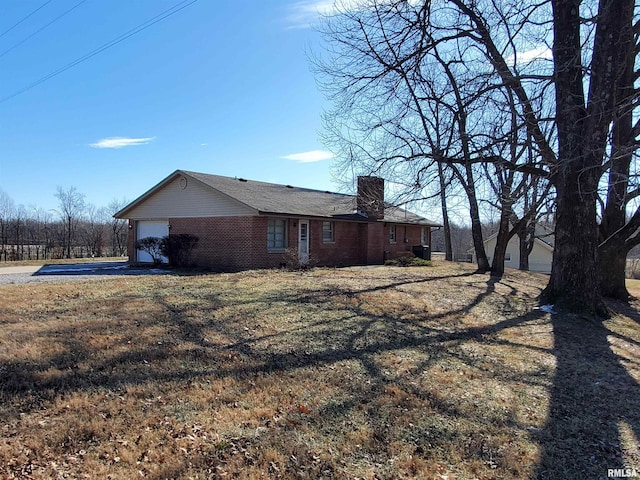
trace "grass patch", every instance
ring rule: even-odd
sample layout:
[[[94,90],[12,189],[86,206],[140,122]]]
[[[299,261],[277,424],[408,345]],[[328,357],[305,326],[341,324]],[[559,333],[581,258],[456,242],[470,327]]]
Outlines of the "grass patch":
[[[77,282],[0,286],[0,475],[7,478],[355,478],[379,479],[406,478],[464,479],[606,478],[607,468],[640,467],[638,444],[640,428],[640,337],[636,309],[616,305],[620,313],[603,324],[544,313],[533,308],[546,276],[510,271],[501,280],[474,273],[471,265],[434,262],[434,268],[372,268],[316,269],[305,272],[266,271],[188,276],[147,276]]]

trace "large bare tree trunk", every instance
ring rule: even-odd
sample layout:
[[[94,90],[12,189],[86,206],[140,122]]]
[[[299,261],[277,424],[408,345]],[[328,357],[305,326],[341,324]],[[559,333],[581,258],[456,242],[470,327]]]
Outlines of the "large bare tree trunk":
[[[555,237],[555,246],[550,281],[543,293],[543,300],[571,310],[601,314],[605,312],[601,296],[597,267],[597,228],[595,212],[595,199],[586,198],[580,188],[586,186],[573,177],[556,181],[557,199],[557,207]]]
[[[601,290],[604,296],[625,300],[629,298],[625,275],[627,254],[632,245],[627,243],[629,236],[636,233],[632,231],[626,236],[615,235],[627,224],[627,211],[630,170],[635,143],[633,131],[633,105],[635,93],[634,84],[635,44],[633,30],[633,6],[626,3],[626,9],[621,7],[619,14],[624,20],[621,37],[621,44],[617,50],[616,62],[620,72],[617,76],[616,97],[616,114],[613,121],[612,138],[612,145],[606,202],[600,225],[599,269]]]
[[[473,170],[468,162],[465,166],[466,172],[466,180],[464,186],[467,196],[469,202],[472,236],[478,271],[482,273],[490,271],[490,267],[484,246],[484,240],[482,230],[482,224],[480,218],[480,212],[478,204],[477,195],[475,188]]]
[[[529,257],[532,251],[535,240],[535,216],[533,221],[526,222],[525,226],[517,232],[519,240],[519,269],[523,271],[529,271]]]
[[[600,285],[602,293],[608,297],[624,300],[628,300],[630,296],[626,286],[626,260],[627,254],[626,250],[613,249],[608,251],[600,251],[598,260],[599,264],[598,268],[600,276]]]
[[[443,219],[443,231],[445,251],[445,260],[449,261],[453,261],[453,256],[451,235],[451,231],[446,198],[446,182],[444,176],[444,171],[442,163],[438,163],[438,171],[440,186],[440,196]]]
[[[585,102],[583,71],[580,54],[581,48],[579,0],[553,0],[555,85],[556,93],[556,120],[558,132],[558,159],[552,178],[557,190],[556,241],[550,281],[543,293],[543,299],[571,310],[606,315],[600,287],[598,267],[598,226],[596,220],[596,196],[609,125],[613,118],[615,78],[617,74],[615,52],[620,46],[619,6],[633,2],[629,0],[601,0],[594,42],[588,101]]]
[[[492,266],[491,267],[491,275],[499,277],[504,274],[504,264],[506,251],[510,238],[509,205],[502,209],[500,219],[498,233],[496,239],[496,245],[494,250]]]

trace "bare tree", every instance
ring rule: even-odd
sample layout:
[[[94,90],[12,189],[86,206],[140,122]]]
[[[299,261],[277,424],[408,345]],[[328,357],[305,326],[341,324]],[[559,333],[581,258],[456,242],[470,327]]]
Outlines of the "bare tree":
[[[8,253],[7,249],[9,230],[9,224],[14,214],[15,206],[12,198],[0,188],[0,259],[4,258],[6,262]]]
[[[87,249],[87,254],[93,257],[99,257],[103,255],[106,242],[106,235],[109,215],[106,208],[98,208],[91,204],[85,205],[85,217],[82,223],[83,227],[83,236],[85,245]]]
[[[486,181],[490,187],[491,194],[486,202],[498,212],[498,227],[492,265],[492,275],[503,275],[506,252],[509,242],[514,235],[535,228],[535,221],[542,206],[548,197],[551,185],[546,179],[547,173],[531,166],[540,162],[529,136],[521,121],[513,93],[509,90],[499,90],[504,96],[504,101],[500,102],[499,95],[490,99],[495,102],[496,118],[502,120],[494,123],[491,137],[499,140],[487,149],[494,161],[483,164]],[[521,262],[524,255],[525,262],[531,250],[521,251]]]
[[[116,256],[122,256],[126,255],[127,249],[128,227],[127,220],[115,218],[114,215],[129,203],[126,199],[113,199],[106,208],[111,217],[110,231],[111,245],[111,255]]]
[[[557,307],[604,314],[598,257],[609,245],[616,255],[621,251],[616,236],[633,243],[640,223],[640,213],[599,243],[597,195],[603,173],[612,168],[606,153],[612,152],[610,126],[625,110],[634,109],[636,94],[624,95],[627,62],[622,58],[635,57],[634,2],[630,0],[600,0],[599,4],[577,0],[543,0],[535,3],[512,0],[451,0],[417,3],[401,1],[373,0],[353,8],[344,5],[340,14],[328,19],[324,32],[330,46],[328,52],[334,63],[324,62],[325,84],[334,103],[333,129],[354,148],[360,148],[362,160],[388,167],[395,160],[409,164],[433,160],[434,148],[425,137],[423,104],[436,101],[422,87],[444,77],[451,93],[439,105],[454,105],[451,147],[443,159],[469,173],[476,163],[502,162],[505,169],[547,175],[556,193],[555,249],[551,278],[542,298],[555,303]],[[488,135],[491,118],[483,113],[499,91],[512,97],[519,131],[524,131],[535,152],[535,163],[514,163],[512,158],[489,156],[488,152],[498,142],[510,140]],[[534,54],[547,59],[548,68],[535,71],[522,70],[520,59]],[[627,134],[625,146],[635,149],[635,141]],[[548,58],[548,42],[552,42],[553,59]],[[554,108],[548,113],[549,97]]]
[[[13,260],[24,260],[25,239],[27,216],[26,208],[22,205],[18,205],[14,210],[13,218],[11,220],[11,234],[12,242],[10,254]]]
[[[597,191],[609,142],[609,129],[616,110],[616,92],[621,70],[619,50],[630,52],[628,44],[634,37],[625,33],[633,24],[634,2],[630,0],[601,0],[595,21],[595,30],[586,52],[581,31],[583,26],[578,2],[566,0],[554,0],[553,4],[556,107],[556,120],[558,132],[558,155],[552,170],[552,179],[557,190],[556,239],[551,279],[544,293],[546,299],[576,308],[587,306],[589,310],[604,313],[605,309],[601,299],[600,271],[598,265]],[[590,53],[589,69],[585,69],[582,61],[583,53]],[[585,80],[588,80],[588,89],[585,93]]]
[[[629,298],[625,283],[626,259],[629,251],[640,243],[640,236],[637,231],[640,226],[640,212],[637,201],[640,194],[640,186],[636,164],[637,137],[640,132],[640,123],[634,123],[634,109],[638,101],[639,92],[635,85],[637,79],[636,66],[638,56],[637,37],[637,22],[633,15],[633,5],[625,2],[621,7],[620,40],[615,49],[616,81],[614,93],[615,111],[609,134],[610,146],[606,153],[601,184],[606,182],[606,187],[598,199],[600,206],[599,244],[598,257],[600,277],[600,288],[605,295],[625,300]]]
[[[547,243],[553,243],[549,237],[553,235],[551,226],[546,227],[543,220],[554,207],[554,197],[548,193],[551,184],[545,182],[541,182],[541,178],[534,178],[531,183],[523,199],[525,212],[529,211],[533,214],[522,221],[523,217],[514,210],[513,215],[513,224],[519,226],[516,230],[519,246],[519,270],[529,271],[529,257],[533,249],[536,238],[539,238]]]
[[[84,196],[73,187],[66,190],[59,186],[55,195],[59,202],[59,209],[48,211],[34,205],[26,209],[23,205],[16,206],[11,198],[0,189],[0,260],[9,261],[27,259],[67,258],[86,255],[103,256],[108,249],[113,256],[126,255],[128,230],[126,221],[112,218],[112,214],[120,210],[128,202],[124,200],[114,200],[106,207],[96,207],[90,204],[85,205]],[[53,215],[56,211],[60,219],[54,222]]]
[[[329,59],[315,61],[322,86],[335,106],[325,116],[326,140],[348,164],[346,169],[378,173],[405,187],[397,198],[427,198],[434,179],[438,179],[443,218],[447,221],[444,174],[444,167],[466,194],[476,259],[480,271],[492,270],[500,274],[504,267],[504,251],[510,234],[509,219],[515,195],[524,195],[524,185],[506,185],[515,181],[515,171],[547,175],[538,155],[523,155],[519,144],[529,138],[523,108],[498,74],[487,67],[487,61],[477,47],[478,42],[474,28],[468,21],[458,19],[452,24],[451,9],[447,2],[415,4],[408,2],[371,0],[354,8],[345,4],[338,15],[327,19],[322,31],[329,44]],[[496,199],[501,202],[504,220],[492,267],[484,248],[480,207],[483,185],[495,174],[481,164],[490,164],[504,174]],[[540,79],[540,85],[549,84],[549,75]]]
[[[66,251],[66,258],[71,258],[72,245],[75,241],[75,235],[77,227],[83,213],[85,205],[83,194],[79,193],[75,187],[69,187],[66,191],[62,186],[58,186],[55,195],[59,202],[59,213],[64,224],[64,248]]]
[[[51,225],[52,221],[50,212],[38,207],[32,207],[29,222],[29,229],[30,243],[35,249],[36,260],[49,258],[52,247],[52,243],[50,235]]]
[[[444,166],[440,163],[438,163],[438,175],[440,191],[439,192],[440,196],[441,208],[443,219],[443,240],[445,252],[445,260],[449,261],[453,261],[452,231],[450,222],[447,195],[447,183]]]

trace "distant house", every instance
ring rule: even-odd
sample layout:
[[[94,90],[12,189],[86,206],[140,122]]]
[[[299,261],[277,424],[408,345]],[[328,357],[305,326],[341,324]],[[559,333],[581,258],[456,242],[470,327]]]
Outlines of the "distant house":
[[[554,246],[554,237],[552,232],[543,227],[539,226],[536,231],[533,248],[529,256],[529,271],[544,273],[551,273],[551,269]],[[519,269],[520,256],[519,239],[515,234],[509,241],[505,254],[505,268]],[[489,237],[483,242],[488,256],[489,263],[491,263],[497,240],[497,232]],[[473,261],[476,261],[475,252],[470,251],[473,255]]]
[[[439,225],[411,212],[386,204],[384,200],[384,180],[377,177],[358,177],[358,195],[349,195],[193,172],[177,170],[117,213],[115,218],[128,219],[130,232],[128,250],[130,262],[136,263],[152,261],[147,253],[135,249],[136,240],[148,237],[162,237],[170,234],[192,234],[199,238],[198,246],[192,256],[192,261],[201,266],[230,271],[246,269],[277,267],[291,261],[292,256],[302,264],[311,263],[318,265],[335,266],[381,264],[387,259],[411,253],[414,247],[430,245],[431,227]]]

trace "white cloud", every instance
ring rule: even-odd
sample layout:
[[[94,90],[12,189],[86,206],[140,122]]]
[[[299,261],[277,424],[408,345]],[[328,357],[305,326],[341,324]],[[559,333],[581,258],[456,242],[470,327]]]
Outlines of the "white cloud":
[[[522,64],[526,64],[538,59],[547,60],[553,60],[553,54],[551,49],[545,46],[517,53],[517,57],[512,55],[505,58],[506,62],[511,65],[515,63],[520,65]]]
[[[288,7],[289,13],[286,18],[289,28],[295,29],[310,28],[315,24],[320,16],[330,16],[340,12],[355,11],[359,9],[371,8],[372,4],[372,0],[299,0]],[[419,5],[425,0],[408,0],[409,5]]]
[[[286,18],[287,22],[291,28],[309,28],[314,24],[320,15],[327,14],[331,14],[334,10],[334,0],[303,0],[294,3],[289,8],[289,13]]]
[[[96,148],[121,148],[131,146],[142,145],[147,144],[157,137],[134,138],[126,137],[109,137],[100,140],[94,143],[90,144],[91,147]]]
[[[300,163],[309,163],[322,161],[331,159],[335,157],[331,152],[319,150],[315,150],[311,151],[303,152],[287,155],[280,158],[289,160],[296,161]]]
[[[289,24],[290,28],[310,28],[318,20],[319,16],[336,14],[338,11],[355,10],[358,6],[364,4],[363,0],[301,0],[292,4],[289,8],[289,14],[286,19]]]

